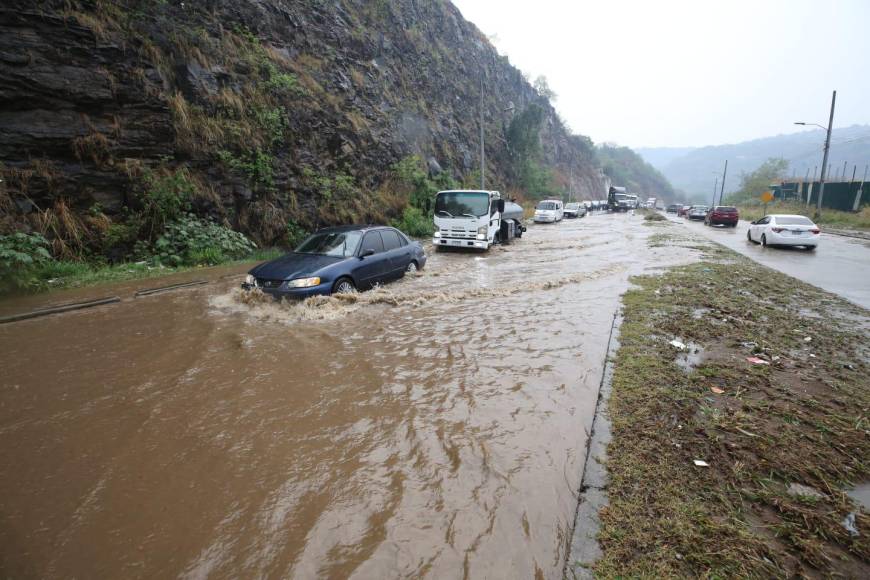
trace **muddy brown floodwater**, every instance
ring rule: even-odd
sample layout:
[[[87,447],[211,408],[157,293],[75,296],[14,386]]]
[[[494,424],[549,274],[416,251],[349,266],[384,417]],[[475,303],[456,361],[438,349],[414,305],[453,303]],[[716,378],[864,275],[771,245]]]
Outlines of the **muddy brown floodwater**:
[[[644,243],[651,230],[635,215],[595,215],[553,226],[532,226],[521,242],[483,254],[433,254],[424,273],[350,300],[325,299],[292,306],[240,301],[236,276],[174,293],[134,299],[125,294],[119,304],[0,326],[0,466],[0,576],[22,578],[310,577],[556,578],[561,574],[612,318],[629,277],[663,256]],[[111,295],[117,288],[91,289],[93,295]]]

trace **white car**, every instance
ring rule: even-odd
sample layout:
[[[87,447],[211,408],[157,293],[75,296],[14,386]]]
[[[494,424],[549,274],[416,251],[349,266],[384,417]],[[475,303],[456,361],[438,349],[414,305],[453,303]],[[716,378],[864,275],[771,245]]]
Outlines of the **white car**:
[[[534,221],[540,223],[554,223],[563,220],[563,202],[560,200],[542,200],[536,207],[534,217]]]
[[[583,218],[586,214],[586,206],[578,202],[566,203],[564,208],[563,213],[564,218]]]
[[[820,229],[814,222],[805,216],[795,215],[771,214],[751,223],[747,235],[749,241],[759,243],[763,246],[775,246],[779,245],[800,246],[812,251],[818,246],[820,235]]]

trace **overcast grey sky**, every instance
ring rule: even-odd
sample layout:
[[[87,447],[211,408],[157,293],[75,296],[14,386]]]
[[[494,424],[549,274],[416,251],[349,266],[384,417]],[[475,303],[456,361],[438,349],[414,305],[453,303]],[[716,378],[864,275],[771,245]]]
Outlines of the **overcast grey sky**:
[[[800,130],[793,121],[806,121],[826,125],[832,90],[838,90],[834,127],[870,123],[870,0],[578,0],[452,0],[467,19],[475,23],[518,68],[532,76],[545,75],[558,97],[555,106],[574,131],[587,135],[597,142],[610,141],[629,146],[698,146],[730,143]]]

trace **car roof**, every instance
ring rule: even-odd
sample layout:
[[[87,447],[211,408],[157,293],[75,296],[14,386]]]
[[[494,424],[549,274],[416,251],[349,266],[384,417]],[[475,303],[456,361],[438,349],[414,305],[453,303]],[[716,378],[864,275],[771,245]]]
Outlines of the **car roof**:
[[[377,229],[390,228],[390,226],[370,224],[366,225],[350,225],[332,226],[319,229],[314,233],[332,233],[352,231],[363,231],[361,232]]]
[[[774,218],[780,217],[791,218],[804,218],[809,220],[812,221],[812,219],[802,215],[794,214],[768,214],[769,217]]]

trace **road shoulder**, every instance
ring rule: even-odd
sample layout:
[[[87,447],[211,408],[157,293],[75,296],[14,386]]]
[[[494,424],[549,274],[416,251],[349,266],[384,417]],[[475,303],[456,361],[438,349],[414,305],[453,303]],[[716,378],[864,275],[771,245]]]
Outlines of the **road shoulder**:
[[[842,299],[760,265],[721,246],[669,231],[650,238],[650,243],[703,249],[705,258],[699,263],[667,269],[661,276],[639,276],[624,297],[624,320],[620,329],[609,408],[613,437],[607,449],[608,505],[599,511],[601,557],[593,567],[597,576],[755,576],[832,575],[867,577],[870,573],[870,517],[846,495],[849,488],[870,481],[870,445],[865,417],[870,401],[866,377],[870,367],[870,313]]]

